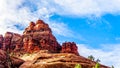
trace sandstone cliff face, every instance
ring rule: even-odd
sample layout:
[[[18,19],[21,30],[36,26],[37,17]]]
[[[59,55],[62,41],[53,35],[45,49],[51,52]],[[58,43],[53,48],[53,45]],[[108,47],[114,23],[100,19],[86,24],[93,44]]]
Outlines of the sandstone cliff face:
[[[73,42],[66,42],[62,44],[62,48],[61,53],[70,53],[74,54],[79,55],[78,50],[76,49],[78,49],[75,43]]]

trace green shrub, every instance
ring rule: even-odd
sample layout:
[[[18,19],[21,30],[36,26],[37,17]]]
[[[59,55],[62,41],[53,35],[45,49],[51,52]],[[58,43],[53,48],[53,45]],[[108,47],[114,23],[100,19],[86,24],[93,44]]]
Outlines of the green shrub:
[[[77,64],[76,63],[75,68],[81,68],[83,67],[79,64]]]
[[[98,62],[95,66],[95,68],[100,68],[100,64]]]
[[[114,68],[113,64],[111,68]]]

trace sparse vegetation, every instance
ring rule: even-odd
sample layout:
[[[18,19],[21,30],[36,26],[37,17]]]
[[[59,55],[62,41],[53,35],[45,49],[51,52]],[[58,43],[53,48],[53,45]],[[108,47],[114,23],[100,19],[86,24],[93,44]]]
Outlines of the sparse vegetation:
[[[100,68],[100,64],[98,63],[96,63],[95,68]]]
[[[99,63],[100,61],[100,59],[97,59],[96,62]]]
[[[88,60],[89,59],[98,63],[100,62],[100,59],[95,60],[95,57],[93,55],[89,55],[91,56],[88,56]]]
[[[8,64],[8,68],[12,68],[12,62],[10,58],[10,51],[8,50],[6,51],[7,55],[7,59],[6,57],[7,60],[6,60]]]
[[[77,64],[76,63],[75,68],[81,68],[83,67],[79,64]]]
[[[91,55],[87,57],[89,58],[88,59],[92,60],[93,62],[95,59],[95,57]]]
[[[111,68],[114,68],[113,64]]]

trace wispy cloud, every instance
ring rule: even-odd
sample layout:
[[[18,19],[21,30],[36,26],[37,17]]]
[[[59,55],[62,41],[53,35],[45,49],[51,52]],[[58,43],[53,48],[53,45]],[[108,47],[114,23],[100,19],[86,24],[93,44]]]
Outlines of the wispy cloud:
[[[105,19],[102,17],[89,16],[87,19],[86,23],[90,26],[94,28],[98,28],[102,27],[104,29],[108,29],[108,30],[112,28],[111,24]]]
[[[107,1],[101,0],[71,0],[51,0],[53,1],[44,0],[40,1],[36,0],[16,0],[18,1],[12,0],[0,0],[0,15],[1,13],[0,20],[1,28],[3,29],[4,27],[4,31],[0,31],[1,35],[2,34],[6,32],[8,28],[8,26],[10,30],[11,30],[15,29],[18,33],[19,31],[20,30],[13,26],[13,25],[18,24],[22,25],[22,27],[26,27],[27,26],[29,21],[35,21],[39,18],[45,20],[49,20],[50,16],[54,15],[55,14],[71,16],[76,17],[76,16],[80,17],[85,16],[87,17],[92,16],[101,16],[105,14],[112,14],[119,13],[120,11],[120,4],[119,6],[120,1],[118,0],[110,0],[112,1],[106,0]],[[65,30],[69,32],[69,28],[68,30],[64,25]],[[12,25],[12,29],[10,26],[7,25],[9,24],[14,24]],[[63,31],[63,28],[59,26],[59,27],[56,28],[60,29],[62,28]],[[60,34],[60,31],[57,33]],[[57,31],[56,29],[53,30]],[[65,37],[65,34],[64,35]]]
[[[50,7],[48,5],[47,3],[49,2],[45,1],[39,1],[35,0],[37,1],[31,0],[32,1],[26,0],[16,0],[18,1],[12,0],[0,0],[0,34],[4,34],[7,30],[8,31],[14,32],[22,34],[24,28],[27,27],[30,21],[34,21],[34,22],[40,18],[40,19],[44,20],[49,24],[50,24],[51,27],[54,32],[55,33],[59,35],[67,36],[71,36],[69,35],[73,33],[69,33],[71,32],[64,23],[56,23],[49,20],[50,15],[51,16],[54,9],[50,8],[52,9],[46,9]],[[34,6],[29,6],[32,5]]]
[[[70,15],[82,16],[86,16],[91,15],[100,16],[104,14],[110,13],[111,14],[118,13],[119,12],[120,14],[120,10],[119,6],[120,8],[119,2],[120,4],[120,0],[110,0],[112,1],[106,0],[69,0],[71,1],[67,0],[66,1],[62,0],[54,0],[54,2],[60,6],[61,7],[62,7],[58,12],[59,14]]]
[[[62,36],[68,37],[72,37],[73,36],[73,32],[70,30],[69,29],[67,25],[63,23],[57,23],[53,22],[50,26],[51,27],[53,32],[56,34],[58,34]]]
[[[85,46],[88,44],[78,44],[78,50],[80,54],[81,55],[86,57],[90,55],[93,55],[96,59],[100,59],[102,64],[106,64],[106,65],[110,66],[114,65],[116,67],[114,68],[119,68],[120,66],[119,62],[120,63],[119,57],[120,55],[119,50],[120,52],[119,46],[120,48],[120,44],[100,44],[104,46],[100,49],[96,49]]]
[[[70,30],[66,24],[62,23],[55,22],[50,20],[49,18],[53,15],[56,14],[65,16],[82,17],[87,17],[92,16],[99,17],[105,14],[120,14],[120,0],[38,0],[40,1],[36,0],[0,0],[0,34],[4,34],[6,31],[10,31],[18,33],[22,33],[23,30],[20,29],[23,29],[28,25],[30,21],[35,21],[39,18],[45,20],[50,26],[54,32],[55,33],[59,35],[66,36],[71,37],[69,36],[73,37],[74,33]],[[120,46],[116,45],[113,46],[117,46],[115,48],[108,52],[104,51],[101,49],[93,49],[89,48],[84,45],[79,44],[79,51],[81,55],[87,56],[92,54],[93,55],[97,58],[101,59],[102,63],[104,63],[110,65],[112,64],[116,66],[117,67],[115,68],[120,67],[119,65],[120,61],[118,59],[120,54],[118,53],[120,50],[118,49],[116,49],[120,47]],[[21,26],[19,29],[19,25]],[[108,24],[110,23],[105,23]],[[90,22],[89,24],[91,24]]]

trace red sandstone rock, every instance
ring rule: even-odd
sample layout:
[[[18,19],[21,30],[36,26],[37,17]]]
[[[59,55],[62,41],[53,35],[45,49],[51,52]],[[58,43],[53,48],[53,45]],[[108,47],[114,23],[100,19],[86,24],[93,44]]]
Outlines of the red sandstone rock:
[[[9,32],[6,33],[3,39],[2,35],[0,35],[0,46],[2,46],[2,49],[6,51],[9,50],[10,52],[13,51],[11,52],[15,51],[13,52],[20,51],[22,48],[25,52],[29,52],[31,53],[35,51],[44,50],[48,50],[52,52],[60,52],[60,51],[63,53],[73,53],[77,55],[79,55],[78,53],[76,44],[73,42],[67,42],[62,44],[62,51],[61,48],[61,47],[52,33],[51,29],[50,29],[48,24],[44,23],[42,20],[38,20],[36,23],[32,22],[31,21],[28,27],[27,27],[23,33],[23,36],[20,35],[15,33]]]
[[[0,47],[1,49],[3,45],[3,41],[4,39],[2,35],[0,35]]]
[[[36,56],[32,57],[32,59],[31,60],[27,59],[30,61],[27,61],[20,66],[19,68],[74,68],[76,64],[80,64],[82,67],[83,68],[93,68],[94,65],[95,67],[96,62],[90,60],[84,57],[75,55],[76,54],[64,53],[58,53],[54,54],[50,53],[47,51],[43,51],[41,52],[41,51],[34,54]],[[110,67],[102,65],[103,64],[100,64],[100,68],[110,68]]]
[[[9,65],[8,58],[11,62],[12,60],[12,68],[20,67],[21,68],[33,68],[37,67],[44,68],[57,68],[55,67],[64,68],[72,68],[76,65],[74,64],[81,64],[83,68],[89,68],[93,67],[96,63],[97,62],[92,61],[81,56],[78,56],[79,54],[77,50],[77,47],[75,43],[73,42],[66,42],[62,44],[62,46],[61,47],[52,33],[51,29],[49,28],[48,24],[44,23],[42,20],[38,20],[36,23],[36,25],[34,22],[30,22],[29,26],[24,31],[22,36],[18,34],[10,32],[7,32],[4,37],[1,34],[0,37],[0,49],[2,46],[2,50],[0,50],[0,68],[8,68]],[[38,58],[34,60],[29,62],[29,65],[26,61],[21,67],[20,65],[24,62],[24,61],[15,57],[11,57],[7,54],[6,53],[5,51],[8,51],[13,52],[13,53],[16,52],[15,56],[16,55],[18,55],[20,58],[19,54],[20,55],[27,52],[32,53],[37,51],[38,53],[41,50],[49,50],[47,51],[51,53],[49,54],[41,53],[41,52],[36,56],[34,57],[38,57]],[[109,68],[109,67],[102,65],[101,65],[102,67],[100,68]],[[56,54],[52,54],[53,52],[58,53]],[[42,63],[43,61],[45,63]],[[40,62],[41,60],[42,62]],[[23,52],[20,52],[21,51]],[[59,53],[60,52],[62,53]],[[70,54],[71,53],[73,54]]]
[[[6,52],[0,49],[0,68],[8,68],[7,57],[7,56]]]
[[[60,52],[61,47],[58,42],[57,42],[55,37],[53,35],[51,30],[48,25],[49,24],[44,23],[42,20],[38,20],[36,23],[36,24],[32,22],[30,24],[25,30],[23,33],[23,43],[24,45],[23,46],[24,50],[28,52],[32,52],[40,50],[48,50],[52,52]]]
[[[12,36],[13,38],[13,33],[11,32],[6,32],[4,37],[3,46],[3,50],[5,50],[5,51],[9,49],[10,49],[11,42]]]
[[[10,50],[12,51],[12,50],[16,51],[20,51],[20,49],[21,49],[23,44],[22,43],[22,36],[19,34],[13,33],[13,36],[11,40]]]
[[[17,68],[22,64],[25,62],[25,61],[16,57],[10,57],[10,61],[11,59],[12,64],[11,68]]]
[[[4,51],[0,49],[0,68],[11,68],[9,67],[14,68],[18,68],[18,66],[20,66],[24,61],[21,59],[15,57],[11,57]]]
[[[11,51],[17,50],[21,48],[22,46],[22,36],[18,34],[10,32],[6,32],[5,37],[4,35],[3,45],[2,49],[6,51],[8,50]]]
[[[74,42],[66,42],[62,44],[62,48],[61,53],[72,53],[78,55],[79,55],[77,46],[76,45]]]

